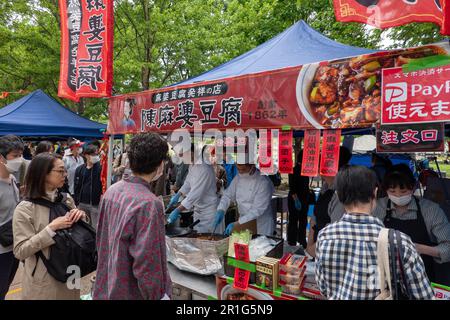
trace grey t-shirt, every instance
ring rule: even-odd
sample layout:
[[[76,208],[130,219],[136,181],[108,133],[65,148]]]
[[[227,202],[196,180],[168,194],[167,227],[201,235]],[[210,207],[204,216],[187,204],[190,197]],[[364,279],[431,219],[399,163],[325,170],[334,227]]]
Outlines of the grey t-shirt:
[[[0,179],[0,226],[12,220],[15,208],[19,202],[19,191],[16,186],[15,178],[11,178],[10,182]],[[13,248],[13,246],[6,247],[0,246],[0,254],[11,252]]]

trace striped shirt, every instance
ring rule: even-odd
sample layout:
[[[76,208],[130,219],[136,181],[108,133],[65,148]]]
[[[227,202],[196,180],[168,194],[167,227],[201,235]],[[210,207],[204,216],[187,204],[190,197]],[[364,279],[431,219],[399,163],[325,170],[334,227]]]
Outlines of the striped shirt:
[[[381,293],[380,286],[378,279],[377,262],[377,240],[383,224],[377,217],[361,214],[345,214],[339,222],[333,223],[324,228],[319,234],[316,246],[316,267],[315,271],[316,281],[322,294],[330,300],[373,300]],[[426,275],[423,262],[410,238],[401,232],[401,244],[404,249],[403,261],[406,279],[411,289],[411,293],[415,299],[433,299],[434,295],[430,282]]]
[[[445,263],[450,261],[450,224],[445,214],[438,204],[435,203],[426,199],[420,198],[419,202],[428,234],[432,242],[436,243],[440,256],[439,258],[435,258],[435,261],[439,263]],[[397,213],[393,204],[391,204],[393,218],[401,220],[413,220],[417,219],[418,209],[415,201],[411,201],[408,206],[408,210],[404,213]],[[385,218],[388,200],[388,197],[377,200],[377,206],[373,213],[374,216],[379,218],[383,222]]]

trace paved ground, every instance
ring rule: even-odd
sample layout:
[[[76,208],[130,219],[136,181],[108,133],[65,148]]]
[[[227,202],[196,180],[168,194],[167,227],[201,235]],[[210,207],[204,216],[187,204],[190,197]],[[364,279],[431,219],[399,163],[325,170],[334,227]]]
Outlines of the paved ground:
[[[6,297],[6,300],[20,300],[21,298],[21,290],[22,292],[21,282],[23,269],[22,264],[21,262],[19,268],[17,271],[16,276],[14,280]],[[91,284],[90,277],[96,273],[92,273],[92,274],[84,277],[81,281],[81,295],[84,295],[90,293],[92,285]]]

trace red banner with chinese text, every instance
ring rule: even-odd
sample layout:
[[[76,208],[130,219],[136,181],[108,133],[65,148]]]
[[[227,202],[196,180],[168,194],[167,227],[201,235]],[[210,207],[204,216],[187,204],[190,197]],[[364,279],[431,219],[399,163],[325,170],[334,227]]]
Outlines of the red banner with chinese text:
[[[450,1],[446,0],[346,0],[334,0],[334,8],[337,21],[346,22],[356,22],[365,23],[383,29],[402,25],[414,22],[429,22],[437,24],[441,27],[441,33],[445,35],[450,35]]]
[[[443,122],[450,121],[450,65],[446,66],[426,69],[408,73],[404,73],[401,68],[397,68],[383,69],[382,74],[383,80],[382,89],[383,97],[382,101],[381,124],[393,124]]]
[[[304,135],[304,141],[303,154],[301,174],[303,176],[315,177],[318,175],[320,148],[320,142],[321,134],[320,130],[305,130]]]
[[[377,153],[387,153],[432,152],[443,152],[445,147],[444,142],[444,123],[425,123],[423,124],[401,125],[388,125],[377,128]]]
[[[341,130],[323,130],[323,137],[321,157],[320,164],[320,174],[324,176],[334,176],[338,173],[339,156],[340,150]]]
[[[271,130],[261,130],[259,138],[259,154],[258,158],[259,166],[261,172],[267,174],[273,174],[274,169],[274,165],[272,157],[272,134]]]
[[[113,41],[114,23],[113,0],[59,0],[61,23],[61,47],[60,76],[58,92],[58,96],[78,102],[81,97],[111,97],[113,74]]]
[[[246,291],[248,288],[250,277],[250,271],[240,269],[236,268],[235,270],[233,286],[234,288]],[[249,254],[249,246],[245,244],[235,243],[235,254],[236,260],[242,261],[247,263],[250,261]]]
[[[293,156],[292,158],[293,152],[293,130],[286,130],[288,131],[282,130],[279,135],[279,151],[278,155],[279,163],[279,172],[282,173],[289,174],[293,173]]]
[[[121,134],[154,131],[162,133],[171,132],[180,128],[193,131],[197,123],[203,131],[210,129],[279,129],[287,127],[295,130],[357,128],[372,127],[374,123],[379,122],[381,110],[381,69],[404,65],[409,57],[419,58],[450,54],[449,44],[440,44],[408,49],[380,52],[351,58],[293,67],[212,81],[174,86],[166,88],[116,96],[109,99],[109,115],[108,134]],[[341,70],[348,70],[339,76]]]

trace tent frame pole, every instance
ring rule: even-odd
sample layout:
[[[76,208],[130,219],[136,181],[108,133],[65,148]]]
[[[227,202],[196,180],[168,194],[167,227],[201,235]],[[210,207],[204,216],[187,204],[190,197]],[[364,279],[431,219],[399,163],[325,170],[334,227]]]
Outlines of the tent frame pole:
[[[113,151],[114,139],[114,135],[111,135],[109,139],[108,154],[108,158],[107,181],[107,188],[109,188],[111,186],[112,182],[112,178],[113,160]]]

